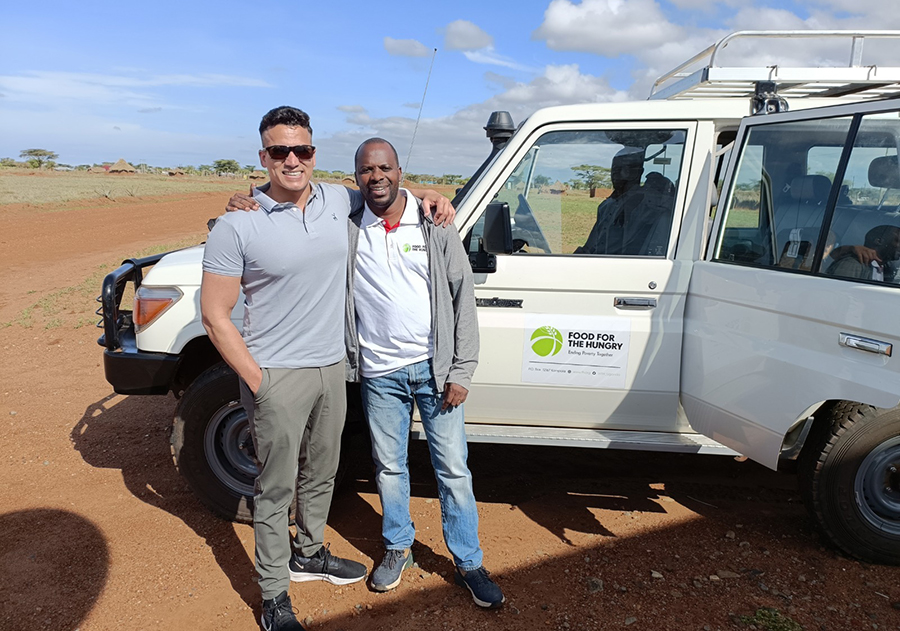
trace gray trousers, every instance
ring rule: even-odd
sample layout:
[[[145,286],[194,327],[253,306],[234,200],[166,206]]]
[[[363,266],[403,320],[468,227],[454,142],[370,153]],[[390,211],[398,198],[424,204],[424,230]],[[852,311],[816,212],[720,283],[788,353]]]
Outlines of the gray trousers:
[[[296,490],[297,496],[295,549],[302,556],[313,556],[323,544],[324,531],[333,493],[335,475],[339,464],[340,446],[346,410],[345,369],[342,361],[327,367],[294,369],[264,368],[262,382],[256,395],[241,381],[241,398],[248,415],[259,468],[254,497],[255,563],[263,599],[270,599],[287,590],[290,583],[288,565],[290,558],[289,511]]]

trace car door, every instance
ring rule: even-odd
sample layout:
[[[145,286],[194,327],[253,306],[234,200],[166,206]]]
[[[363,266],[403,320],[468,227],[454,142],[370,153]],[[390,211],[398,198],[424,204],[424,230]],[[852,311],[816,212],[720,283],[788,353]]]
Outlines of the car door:
[[[896,276],[898,249],[887,242],[900,239],[900,170],[897,156],[900,139],[900,102],[894,100],[748,118],[741,123],[707,255],[694,268],[687,297],[681,391],[683,407],[694,429],[774,469],[787,432],[826,400],[850,400],[891,409],[900,399],[900,357],[894,357],[893,347],[900,341],[900,277]],[[876,250],[881,263],[866,262]]]
[[[548,125],[532,131],[503,165],[496,164],[486,177],[495,178],[462,228],[473,258],[484,236],[484,210],[489,203],[506,203],[511,217],[514,252],[497,255],[493,272],[476,274],[476,295],[481,341],[479,365],[466,404],[466,423],[667,431],[690,430],[678,420],[678,394],[683,310],[692,261],[674,259],[675,248],[688,181],[697,124],[692,121],[672,123],[580,123]]]

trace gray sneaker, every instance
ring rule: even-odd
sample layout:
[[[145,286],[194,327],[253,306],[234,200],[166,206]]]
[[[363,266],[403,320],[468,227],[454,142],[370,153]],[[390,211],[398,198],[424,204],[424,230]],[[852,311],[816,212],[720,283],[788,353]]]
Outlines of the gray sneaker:
[[[383,592],[391,590],[399,585],[403,571],[413,565],[413,556],[410,549],[404,550],[388,550],[385,555],[381,563],[373,572],[371,576],[371,586],[376,591]]]

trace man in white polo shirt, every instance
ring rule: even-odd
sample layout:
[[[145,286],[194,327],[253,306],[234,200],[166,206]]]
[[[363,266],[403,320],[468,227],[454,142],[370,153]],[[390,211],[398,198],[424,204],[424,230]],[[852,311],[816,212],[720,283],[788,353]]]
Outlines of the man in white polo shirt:
[[[505,597],[484,568],[478,534],[478,516],[467,459],[467,447],[462,406],[476,366],[479,342],[472,271],[456,228],[436,226],[424,216],[416,200],[399,189],[401,172],[395,149],[386,140],[375,138],[365,141],[356,152],[356,179],[367,205],[350,216],[347,334],[349,377],[360,376],[363,405],[372,439],[378,489],[383,509],[382,537],[387,551],[382,562],[372,573],[371,585],[376,591],[387,591],[399,585],[403,570],[411,566],[415,530],[409,511],[410,489],[407,453],[413,401],[419,409],[438,485],[444,538],[457,568],[455,582],[468,588],[479,607],[500,608]]]

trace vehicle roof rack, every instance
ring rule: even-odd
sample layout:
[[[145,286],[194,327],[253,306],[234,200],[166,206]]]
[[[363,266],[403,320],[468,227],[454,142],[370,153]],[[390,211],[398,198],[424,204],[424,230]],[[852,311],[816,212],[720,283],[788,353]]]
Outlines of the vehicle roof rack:
[[[900,96],[900,67],[862,66],[863,43],[867,39],[896,39],[900,44],[900,30],[786,30],[782,31],[741,31],[732,33],[657,79],[652,88],[649,99],[699,99],[752,97],[756,91],[756,82],[767,81],[775,83],[778,95],[787,98],[847,98],[855,101]],[[722,67],[717,65],[717,57],[728,44],[738,38],[819,38],[823,39],[846,38],[851,40],[850,62],[846,67],[799,67],[763,66]],[[706,62],[705,66],[695,71],[688,70],[700,62]]]

